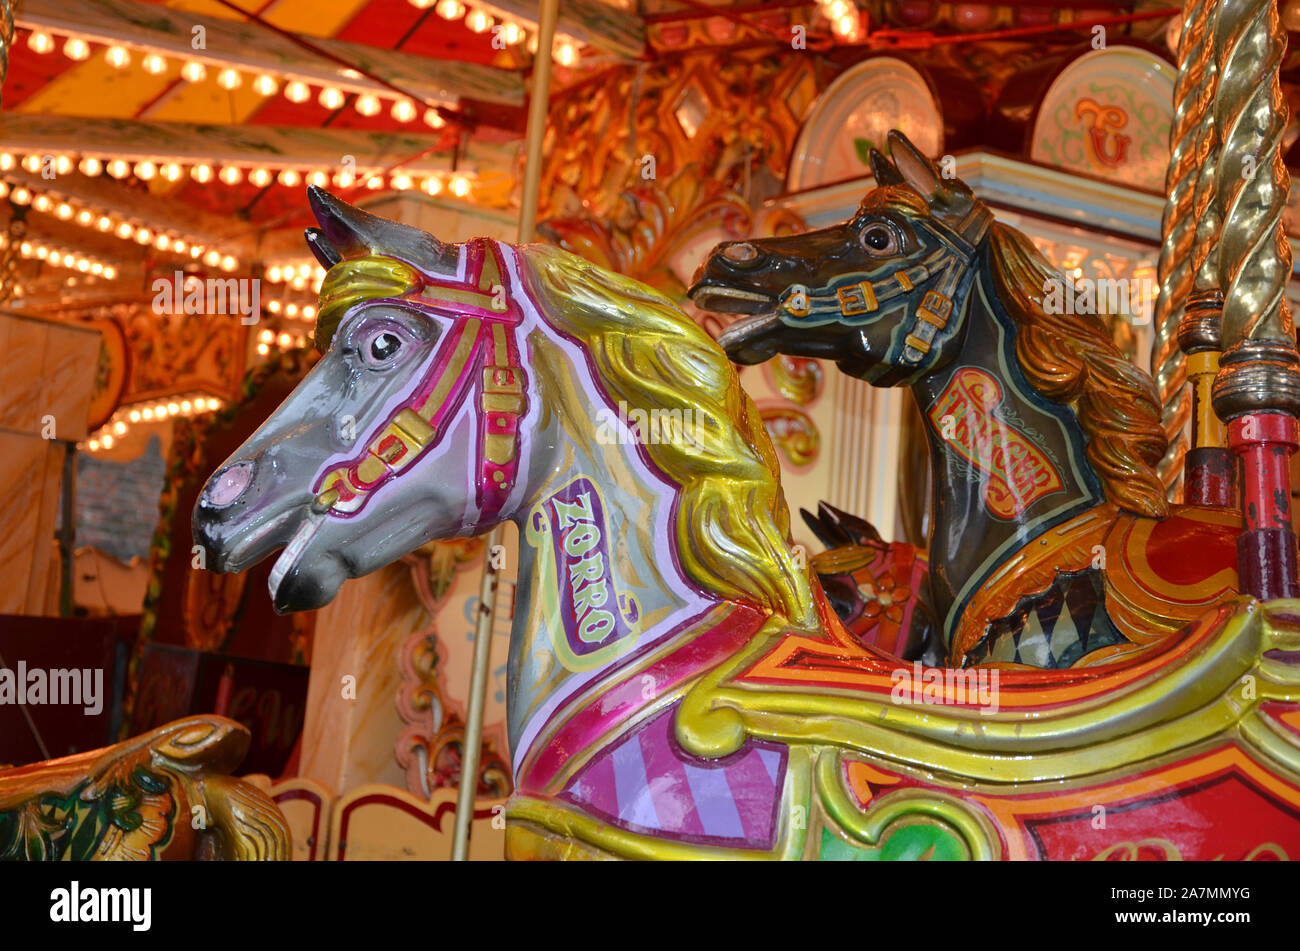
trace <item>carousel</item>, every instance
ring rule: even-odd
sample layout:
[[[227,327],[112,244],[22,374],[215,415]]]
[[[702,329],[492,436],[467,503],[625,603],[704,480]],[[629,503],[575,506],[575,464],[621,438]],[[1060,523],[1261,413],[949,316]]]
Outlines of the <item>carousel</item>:
[[[1300,2],[1237,0],[946,3],[939,0],[464,0],[0,0],[0,481],[11,500],[0,516],[0,858],[17,861],[263,859],[1285,860],[1300,856],[1300,570],[1291,510],[1300,407],[1293,254],[1300,214],[1288,167],[1300,166],[1300,55],[1287,49]]]

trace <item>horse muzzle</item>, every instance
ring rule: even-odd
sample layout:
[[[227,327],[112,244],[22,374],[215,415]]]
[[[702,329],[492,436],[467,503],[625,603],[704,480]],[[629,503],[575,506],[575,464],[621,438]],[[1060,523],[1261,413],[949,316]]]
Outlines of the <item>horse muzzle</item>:
[[[260,477],[260,458],[227,464],[212,476],[199,494],[192,515],[193,540],[203,553],[204,567],[219,572],[242,572],[289,542],[304,507],[304,500],[290,497],[271,502]]]

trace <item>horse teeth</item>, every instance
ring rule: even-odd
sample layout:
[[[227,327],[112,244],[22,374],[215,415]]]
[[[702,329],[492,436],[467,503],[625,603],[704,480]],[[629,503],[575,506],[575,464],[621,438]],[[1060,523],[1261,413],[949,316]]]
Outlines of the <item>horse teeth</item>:
[[[323,522],[322,518],[307,517],[302,523],[275,563],[268,579],[268,586],[273,601],[283,579]]]

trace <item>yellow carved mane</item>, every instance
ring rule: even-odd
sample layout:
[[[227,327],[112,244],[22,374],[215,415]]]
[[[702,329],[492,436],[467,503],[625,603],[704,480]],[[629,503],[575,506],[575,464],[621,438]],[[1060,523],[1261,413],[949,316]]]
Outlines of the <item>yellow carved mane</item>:
[[[676,539],[683,568],[696,583],[730,600],[750,603],[802,626],[816,623],[808,570],[798,566],[789,546],[789,514],[780,483],[778,458],[753,402],[742,389],[733,366],[715,342],[666,297],[636,281],[598,268],[571,254],[538,244],[519,249],[547,320],[558,329],[580,340],[588,349],[599,380],[612,399],[643,410],[694,411],[691,440],[647,441],[645,450],[659,470],[682,488],[676,515]]]
[[[1123,356],[1099,321],[1093,316],[1049,312],[1044,305],[1044,282],[1064,280],[1021,232],[996,222],[989,235],[993,274],[1001,300],[1018,326],[1015,354],[1028,380],[1046,398],[1072,406],[1087,437],[1087,456],[1104,487],[1108,499],[1120,507],[1142,515],[1161,518],[1170,514],[1164,487],[1155,470],[1168,444],[1160,422],[1160,404],[1152,379]]]

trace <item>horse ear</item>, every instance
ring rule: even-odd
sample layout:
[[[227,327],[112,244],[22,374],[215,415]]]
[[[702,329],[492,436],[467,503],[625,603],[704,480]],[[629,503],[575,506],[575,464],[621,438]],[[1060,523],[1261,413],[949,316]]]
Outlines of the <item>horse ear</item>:
[[[908,184],[924,197],[929,198],[936,196],[942,190],[942,181],[937,167],[906,138],[903,134],[896,130],[890,130],[888,137],[891,155],[896,166]]]
[[[459,255],[454,247],[446,245],[422,230],[373,215],[355,207],[313,184],[307,188],[309,204],[320,227],[307,231],[307,241],[313,253],[322,264],[329,266],[341,259],[376,254],[396,257],[428,273],[444,274],[455,270]]]
[[[873,147],[869,152],[869,161],[877,186],[893,186],[906,184],[905,180],[893,163],[880,152]]]

